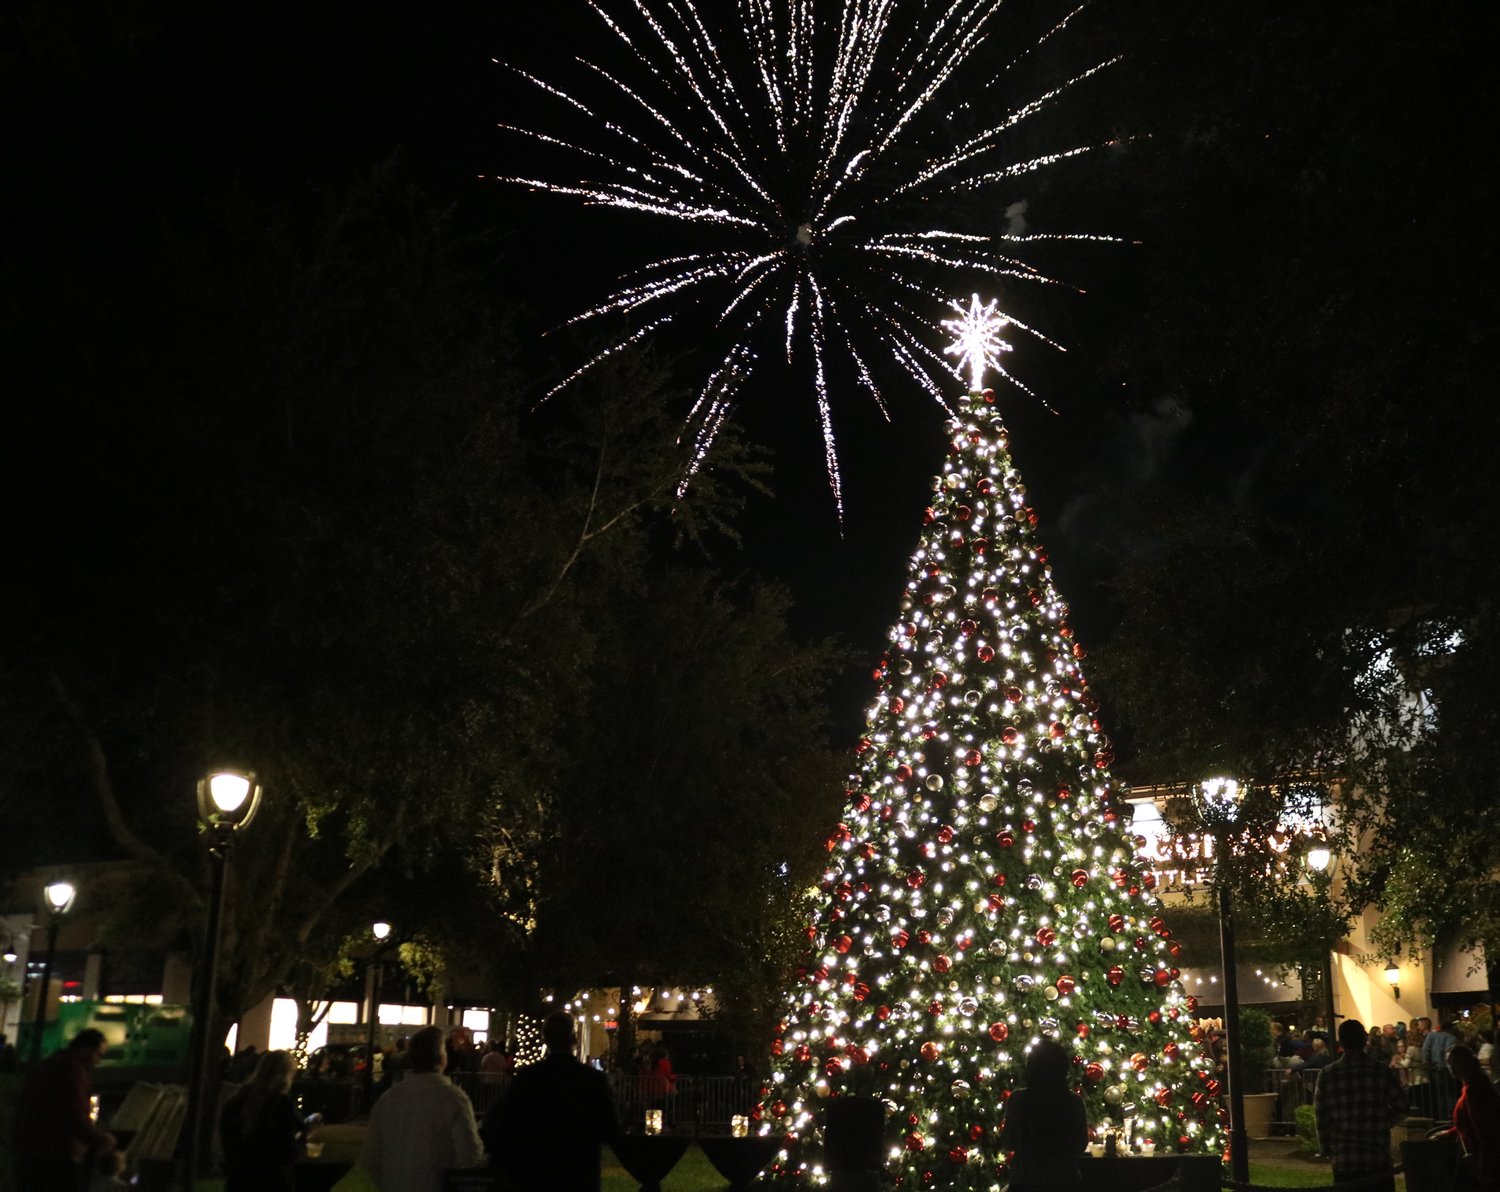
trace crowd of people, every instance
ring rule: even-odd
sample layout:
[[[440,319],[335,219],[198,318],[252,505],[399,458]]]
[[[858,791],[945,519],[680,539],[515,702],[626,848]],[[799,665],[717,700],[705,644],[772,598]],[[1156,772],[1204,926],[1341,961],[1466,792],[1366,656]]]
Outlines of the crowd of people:
[[[604,1072],[574,1056],[575,1024],[561,1011],[544,1022],[545,1060],[519,1067],[504,1047],[479,1047],[466,1028],[425,1027],[397,1046],[386,1059],[382,1096],[373,1104],[360,1161],[376,1187],[388,1192],[441,1192],[446,1171],[488,1165],[501,1189],[599,1189],[601,1145],[620,1139],[615,1095]],[[1489,1032],[1420,1019],[1373,1029],[1345,1020],[1331,1039],[1321,1019],[1298,1038],[1284,1026],[1273,1031],[1278,1067],[1311,1075],[1320,1148],[1332,1160],[1335,1182],[1362,1181],[1391,1188],[1390,1129],[1409,1113],[1414,1079],[1449,1098],[1443,1116],[1463,1150],[1462,1187],[1500,1192],[1500,1095],[1495,1086],[1493,1039]],[[77,1192],[122,1188],[117,1140],[94,1123],[91,1111],[92,1071],[107,1050],[103,1034],[86,1029],[30,1073],[20,1102],[15,1151],[20,1186],[30,1192]],[[225,1192],[291,1192],[294,1165],[304,1152],[305,1123],[292,1093],[299,1067],[290,1052],[247,1052],[231,1060],[231,1071],[243,1081],[224,1106],[218,1125],[225,1166]],[[1005,1132],[1015,1153],[1012,1192],[1069,1184],[1089,1135],[1081,1100],[1068,1091],[1069,1058],[1062,1046],[1045,1039],[1027,1055],[1027,1084],[1009,1100]],[[669,1098],[677,1081],[665,1048],[629,1055],[616,1068],[661,1099]],[[478,1121],[472,1099],[446,1072],[505,1078],[504,1093]],[[736,1078],[748,1091],[758,1084],[743,1055],[736,1060]]]

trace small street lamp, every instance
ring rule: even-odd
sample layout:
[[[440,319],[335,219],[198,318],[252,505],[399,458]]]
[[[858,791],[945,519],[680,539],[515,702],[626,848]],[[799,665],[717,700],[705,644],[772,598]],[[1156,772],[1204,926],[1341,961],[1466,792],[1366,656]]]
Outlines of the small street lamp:
[[[1306,855],[1306,862],[1312,872],[1315,889],[1322,895],[1327,894],[1331,880],[1332,852],[1325,842],[1317,841],[1309,848]],[[1335,1013],[1331,957],[1333,941],[1325,937],[1323,943],[1320,978],[1323,988],[1327,1028],[1331,1039],[1337,1037]]]
[[[1399,1001],[1400,995],[1399,985],[1400,975],[1399,963],[1393,958],[1384,970],[1385,977],[1391,987],[1393,997]]]
[[[1227,1077],[1230,1118],[1230,1149],[1231,1179],[1243,1183],[1248,1183],[1248,1139],[1244,1117],[1244,1073],[1242,1069],[1236,947],[1233,914],[1231,838],[1238,825],[1237,818],[1243,792],[1238,782],[1227,777],[1203,781],[1197,793],[1207,814],[1205,818],[1214,837],[1215,884],[1217,891],[1224,992]]]
[[[218,1100],[208,1096],[209,1074],[214,1068],[214,1044],[211,1027],[216,1006],[217,965],[222,917],[225,880],[235,833],[249,824],[259,808],[262,790],[253,773],[225,769],[209,773],[198,782],[196,792],[199,821],[213,861],[209,909],[195,1001],[186,1124],[188,1129],[184,1186],[191,1190],[199,1169],[201,1141],[206,1130],[210,1104]]]
[[[43,893],[48,913],[46,950],[39,985],[30,1051],[31,1062],[36,1065],[42,1058],[42,1039],[46,1018],[48,992],[55,960],[56,944],[61,918],[71,910],[78,891],[72,882],[57,879],[45,886]]]
[[[377,921],[372,924],[371,933],[376,942],[376,949],[367,967],[367,1045],[365,1067],[365,1112],[372,1108],[375,1095],[375,1054],[378,1018],[379,993],[383,975],[381,962],[385,943],[392,931],[391,923],[383,921]]]

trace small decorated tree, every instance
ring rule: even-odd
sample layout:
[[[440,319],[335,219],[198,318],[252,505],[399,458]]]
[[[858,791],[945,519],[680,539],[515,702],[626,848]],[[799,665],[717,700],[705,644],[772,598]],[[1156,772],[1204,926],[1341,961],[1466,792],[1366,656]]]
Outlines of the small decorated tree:
[[[1218,1082],[1208,1058],[1188,1033],[1193,1000],[1183,994],[1174,961],[1177,950],[1151,891],[1155,881],[1137,862],[1120,788],[1109,774],[1112,754],[1080,665],[1085,653],[1071,630],[990,390],[978,388],[983,369],[998,360],[1000,319],[976,300],[951,325],[975,383],[950,424],[949,455],[935,485],[889,647],[874,669],[876,692],[848,790],[847,814],[830,835],[821,907],[806,933],[810,944],[772,1048],[776,1061],[761,1108],[761,1131],[784,1141],[772,1173],[798,1183],[822,1183],[821,1122],[828,1100],[864,1091],[887,1104],[889,1174],[903,1187],[996,1189],[1006,1177],[1005,1106],[1030,1046],[1047,1035],[1072,1048],[1076,1081],[1094,1125],[1134,1115],[1141,1133],[1168,1151],[1220,1152]]]

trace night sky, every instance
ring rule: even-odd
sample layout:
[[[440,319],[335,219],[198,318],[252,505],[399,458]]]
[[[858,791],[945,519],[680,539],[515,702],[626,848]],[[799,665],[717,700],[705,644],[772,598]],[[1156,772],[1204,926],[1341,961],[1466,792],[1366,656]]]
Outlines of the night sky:
[[[1477,53],[1459,6],[1423,16],[1424,28],[1449,28],[1403,47],[1312,43],[1293,17],[1300,5],[1221,5],[1174,30],[1167,7],[1098,4],[1058,41],[1062,64],[1126,53],[1119,75],[1061,111],[1056,138],[1139,137],[1152,153],[1179,148],[1179,191],[1164,201],[1139,169],[1147,148],[1124,149],[1040,175],[1019,190],[1036,229],[1114,232],[1139,243],[1072,249],[1052,267],[1084,293],[1058,291],[1028,307],[1067,355],[1022,340],[1013,366],[1052,408],[1012,390],[1005,397],[1014,450],[1083,640],[1107,639],[1116,613],[1103,586],[1122,551],[1139,548],[1118,495],[1166,473],[1182,492],[1242,492],[1250,500],[1275,437],[1245,402],[1184,408],[1171,360],[1147,360],[1131,345],[1194,260],[1200,273],[1181,294],[1185,312],[1207,292],[1234,286],[1232,228],[1251,225],[1263,253],[1266,224],[1283,224],[1289,266],[1308,223],[1336,221],[1343,202],[1374,230],[1409,217],[1416,143],[1448,170],[1470,170],[1468,129],[1479,118],[1462,97]],[[46,247],[73,238],[101,252],[133,227],[188,218],[204,195],[233,183],[269,196],[348,176],[396,153],[403,177],[453,209],[459,227],[495,235],[497,290],[527,303],[520,336],[540,371],[569,365],[540,334],[586,303],[657,229],[477,179],[516,166],[526,152],[494,128],[502,119],[529,123],[535,101],[490,60],[498,57],[557,78],[574,44],[597,46],[594,17],[572,0],[515,10],[509,3],[220,4],[171,10],[146,3],[38,5],[8,20],[7,190],[22,255],[42,245],[22,267],[45,268]],[[775,499],[754,502],[742,524],[747,562],[792,584],[802,632],[838,632],[871,658],[881,650],[942,448],[941,417],[921,394],[896,395],[890,425],[856,392],[836,396],[848,515],[840,527],[823,473],[814,405],[805,386],[768,383],[741,410],[748,432],[776,452]],[[1260,135],[1273,157],[1288,137],[1302,139],[1306,170],[1348,179],[1306,195],[1307,210],[1271,206],[1232,175]],[[1273,111],[1258,109],[1257,73],[1264,68],[1308,88]],[[1350,90],[1347,55],[1363,55],[1390,68],[1365,90]],[[1022,36],[1066,8],[1018,3],[1013,29]],[[839,697],[842,728],[852,728],[864,668]],[[1424,265],[1411,253],[1391,253],[1389,287]],[[1402,27],[1412,13],[1382,5],[1371,37]],[[1348,127],[1296,128],[1298,114],[1322,120],[1341,111]],[[1354,22],[1307,20],[1307,29],[1331,37]],[[1391,156],[1373,169],[1366,150],[1379,137]],[[1445,113],[1455,124],[1428,138],[1423,125]],[[1384,177],[1393,189],[1370,202],[1371,179]],[[1217,137],[1241,155],[1213,155]]]

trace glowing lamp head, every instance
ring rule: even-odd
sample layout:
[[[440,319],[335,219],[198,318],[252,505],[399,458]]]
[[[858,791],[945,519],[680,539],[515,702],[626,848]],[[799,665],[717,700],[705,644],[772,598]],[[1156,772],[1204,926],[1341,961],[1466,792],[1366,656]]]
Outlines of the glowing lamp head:
[[[382,921],[378,921],[372,924],[372,934],[377,941],[385,941],[391,933],[393,927],[388,922]]]
[[[206,825],[236,829],[246,826],[257,812],[262,790],[253,773],[225,769],[212,772],[199,781],[197,791],[200,820]]]
[[[1331,850],[1325,845],[1319,844],[1309,849],[1307,855],[1307,862],[1310,868],[1317,872],[1325,872],[1330,868],[1332,857]]]
[[[1202,798],[1207,805],[1222,814],[1233,814],[1243,796],[1242,788],[1235,779],[1222,777],[1205,780],[1201,785]]]
[[[59,880],[48,884],[44,889],[44,895],[49,909],[56,914],[64,914],[70,910],[76,896],[76,888],[73,883],[63,880]]]
[[[1400,977],[1400,970],[1398,965],[1394,960],[1387,965],[1384,971],[1385,978],[1393,987],[1398,985]]]
[[[18,959],[18,954],[13,943],[6,945],[3,954],[0,954],[0,958],[7,964],[14,964]]]

